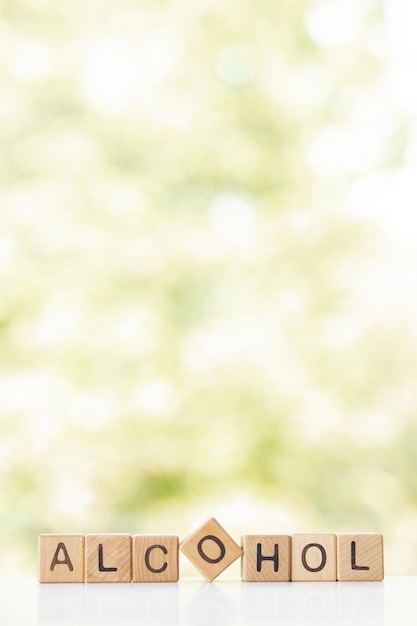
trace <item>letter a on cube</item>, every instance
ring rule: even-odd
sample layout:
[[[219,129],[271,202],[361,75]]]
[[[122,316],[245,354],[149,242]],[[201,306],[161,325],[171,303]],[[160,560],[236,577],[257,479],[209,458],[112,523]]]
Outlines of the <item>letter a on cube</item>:
[[[64,535],[56,534],[41,534],[38,539],[38,579],[40,583],[80,583],[84,582],[84,549],[85,543],[84,536],[80,534],[68,534]]]

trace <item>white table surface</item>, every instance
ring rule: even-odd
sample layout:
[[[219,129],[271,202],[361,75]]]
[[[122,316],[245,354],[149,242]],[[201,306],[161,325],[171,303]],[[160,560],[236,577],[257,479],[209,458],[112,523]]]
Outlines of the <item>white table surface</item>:
[[[40,584],[34,579],[4,579],[0,581],[0,625],[5,626],[116,625],[172,626],[187,625],[199,626],[270,625],[279,626],[307,624],[311,626],[340,625],[370,625],[387,626],[412,625],[417,623],[417,577],[388,577],[381,583],[245,583],[235,579],[206,583],[199,579],[184,579],[176,584]]]

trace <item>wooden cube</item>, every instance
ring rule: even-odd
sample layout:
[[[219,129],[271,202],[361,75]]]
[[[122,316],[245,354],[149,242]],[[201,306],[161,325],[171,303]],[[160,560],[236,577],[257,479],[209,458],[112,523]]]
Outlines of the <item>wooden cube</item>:
[[[381,534],[373,533],[366,533],[352,534],[342,533],[337,535],[337,579],[340,581],[383,581],[384,575],[383,538]]]
[[[292,537],[292,554],[291,577],[291,581],[336,581],[336,535],[332,533],[314,533],[312,534],[294,534]]]
[[[211,582],[243,553],[241,547],[233,540],[219,523],[214,518],[210,518],[181,542],[180,549],[207,580]]]
[[[143,535],[138,534],[133,536],[133,582],[177,582],[179,577],[179,538],[174,535]]]
[[[127,583],[132,581],[132,537],[127,534],[90,534],[86,536],[86,582],[92,583],[121,582]]]
[[[291,537],[288,535],[246,535],[242,537],[243,558],[242,559],[242,579],[247,582],[290,582],[291,553]]]
[[[38,578],[40,583],[79,583],[84,582],[84,556],[85,540],[83,535],[79,534],[41,534],[38,539]]]

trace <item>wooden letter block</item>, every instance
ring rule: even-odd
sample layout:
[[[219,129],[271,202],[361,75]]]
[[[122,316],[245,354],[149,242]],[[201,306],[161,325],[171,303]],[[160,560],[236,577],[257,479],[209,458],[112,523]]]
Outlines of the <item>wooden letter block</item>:
[[[205,523],[198,528],[181,542],[180,549],[207,580],[211,582],[243,553],[242,549],[233,540],[217,521],[213,518],[209,518]]]
[[[85,543],[84,536],[79,534],[69,534],[65,535],[55,534],[41,534],[38,539],[38,578],[40,583],[79,583],[84,582],[84,549]]]
[[[120,582],[131,583],[132,540],[131,536],[127,534],[90,534],[86,536],[86,582],[93,583]]]
[[[383,581],[384,575],[383,538],[381,534],[373,533],[345,534],[337,534],[337,579],[340,581]]]
[[[133,535],[133,582],[177,582],[179,577],[179,538],[174,535],[142,535]]]
[[[247,582],[290,582],[291,553],[291,537],[288,535],[246,535],[242,537],[243,558],[242,559],[242,579]]]
[[[292,566],[291,581],[336,581],[336,535],[332,533],[316,533],[314,534],[294,534],[292,537]]]

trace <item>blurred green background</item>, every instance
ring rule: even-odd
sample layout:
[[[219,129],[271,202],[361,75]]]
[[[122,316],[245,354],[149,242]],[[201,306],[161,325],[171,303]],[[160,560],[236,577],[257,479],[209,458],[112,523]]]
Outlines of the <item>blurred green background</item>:
[[[415,76],[417,5],[411,0],[174,0],[90,0],[2,0],[0,14],[0,574],[35,576],[38,532],[169,532],[184,536],[209,515],[214,515],[237,540],[240,534],[311,530],[384,532],[387,574],[417,574],[417,353],[416,228],[417,92]]]

